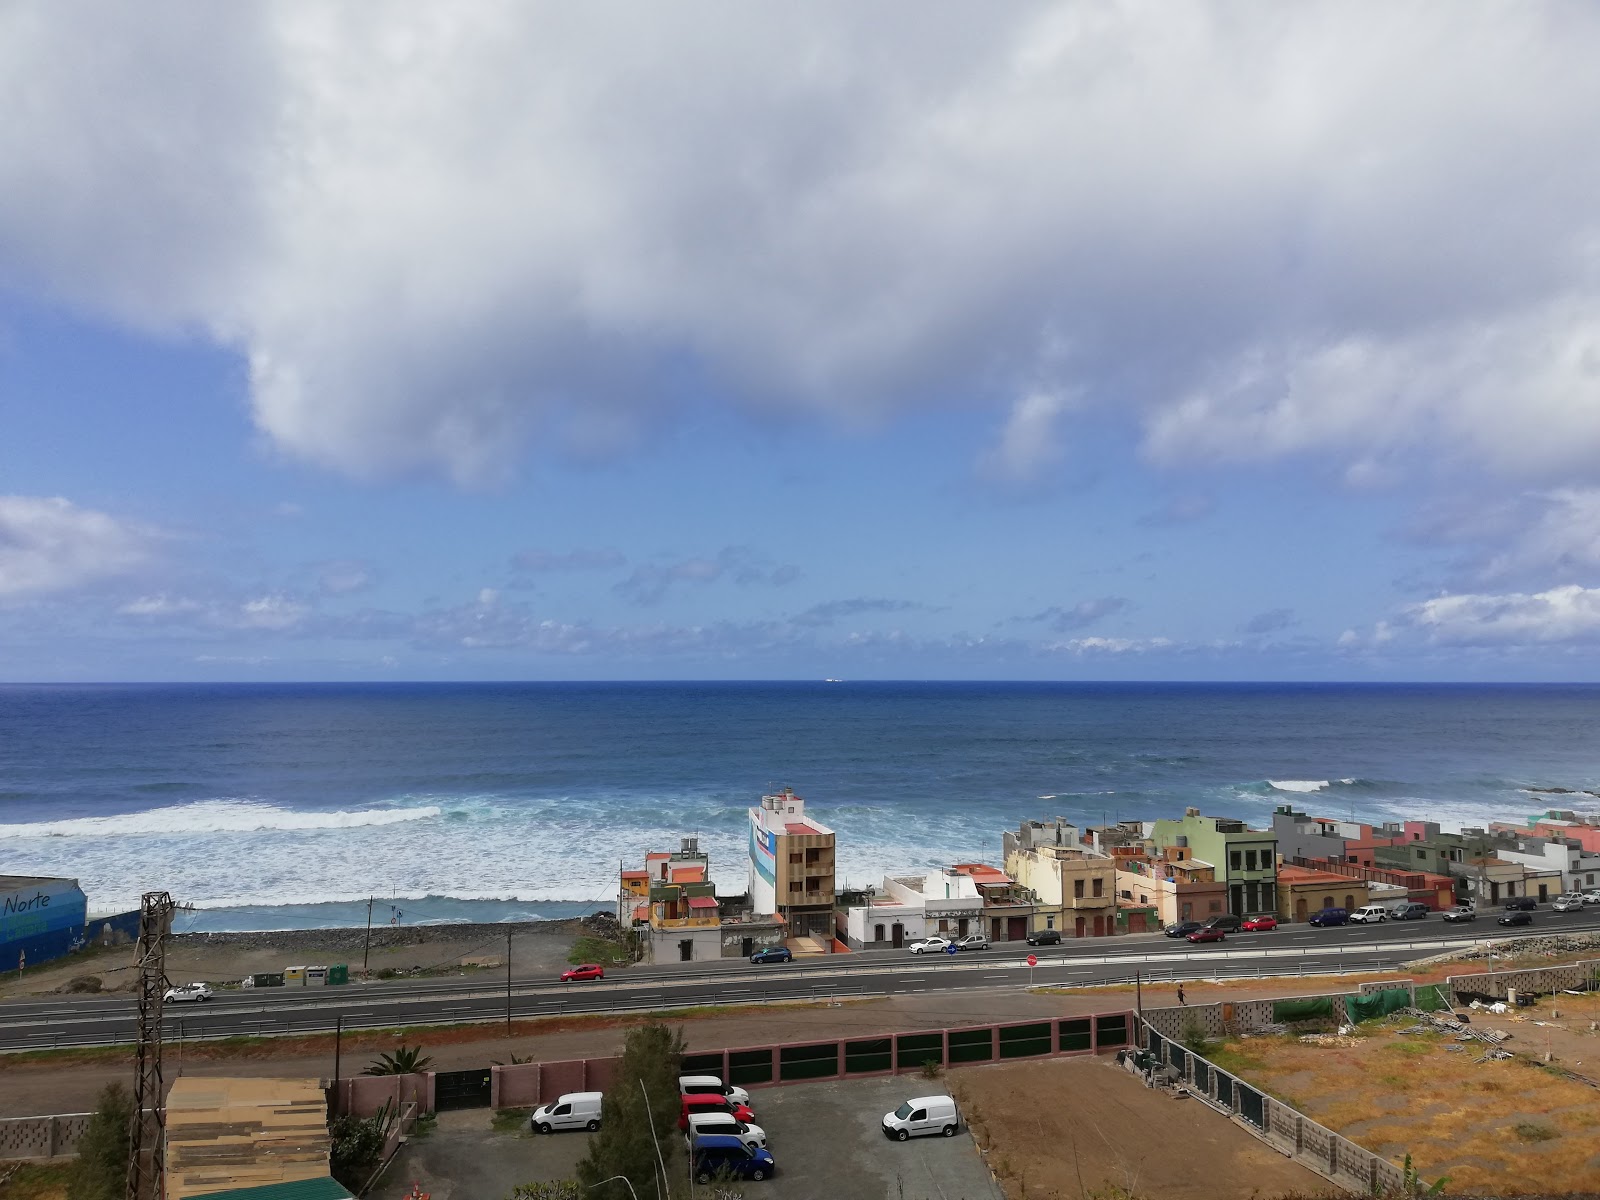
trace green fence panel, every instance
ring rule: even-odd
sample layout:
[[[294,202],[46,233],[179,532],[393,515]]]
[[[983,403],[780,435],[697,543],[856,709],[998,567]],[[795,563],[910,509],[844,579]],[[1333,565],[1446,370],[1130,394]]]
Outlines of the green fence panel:
[[[1416,1006],[1423,1011],[1429,1012],[1450,1008],[1450,1000],[1444,987],[1440,985],[1430,985],[1416,988]]]
[[[720,1075],[723,1068],[723,1054],[718,1052],[714,1053],[684,1054],[682,1058],[680,1074],[703,1074]]]
[[[988,1028],[953,1031],[949,1033],[950,1054],[950,1063],[991,1061],[993,1057],[993,1040],[992,1031]]]
[[[779,1082],[827,1077],[836,1077],[838,1073],[838,1042],[823,1043],[781,1047],[779,1054]]]
[[[728,1082],[739,1085],[769,1083],[773,1081],[772,1054],[770,1050],[757,1050],[733,1051],[729,1054],[729,1075]]]
[[[1097,1041],[1100,1048],[1129,1044],[1128,1016],[1124,1013],[1100,1016],[1096,1020]]]
[[[892,1064],[892,1042],[890,1038],[849,1041],[845,1043],[845,1065],[847,1073],[863,1073],[889,1071]]]
[[[1059,1022],[1061,1052],[1091,1050],[1093,1043],[1091,1018],[1063,1020]]]
[[[1410,1006],[1411,1001],[1409,989],[1387,989],[1356,997],[1346,997],[1346,1008],[1354,1021],[1360,1022],[1383,1016],[1396,1010]]]
[[[910,1034],[900,1035],[895,1039],[899,1070],[905,1070],[922,1066],[931,1061],[942,1066],[944,1054],[943,1038],[940,1033],[928,1034]]]
[[[1273,1016],[1274,1023],[1290,1022],[1313,1019],[1319,1017],[1332,1017],[1334,1009],[1332,997],[1312,997],[1277,1000],[1274,1005]]]
[[[1000,1058],[1015,1058],[1044,1055],[1052,1053],[1052,1025],[1048,1022],[1018,1026],[1002,1027],[999,1032]]]

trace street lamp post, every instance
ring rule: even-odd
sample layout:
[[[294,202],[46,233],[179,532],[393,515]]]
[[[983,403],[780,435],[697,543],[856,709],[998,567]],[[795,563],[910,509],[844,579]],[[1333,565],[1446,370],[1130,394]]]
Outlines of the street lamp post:
[[[592,1190],[607,1183],[619,1180],[625,1183],[634,1199],[637,1200],[637,1195],[630,1180],[625,1176],[621,1175],[616,1175],[600,1181],[593,1185],[589,1185],[585,1190]]]

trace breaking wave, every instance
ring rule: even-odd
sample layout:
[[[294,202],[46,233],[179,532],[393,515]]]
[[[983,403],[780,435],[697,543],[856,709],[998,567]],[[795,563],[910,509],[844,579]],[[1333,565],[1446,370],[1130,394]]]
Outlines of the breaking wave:
[[[207,801],[103,817],[86,817],[22,824],[0,825],[0,839],[160,836],[212,833],[243,833],[330,830],[389,825],[438,817],[442,810],[436,806],[324,812],[289,810],[258,801],[228,799]]]

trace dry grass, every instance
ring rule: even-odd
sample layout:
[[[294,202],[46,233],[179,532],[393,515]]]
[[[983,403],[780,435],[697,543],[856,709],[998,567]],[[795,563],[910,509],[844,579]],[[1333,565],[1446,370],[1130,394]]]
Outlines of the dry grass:
[[[1403,1018],[1348,1046],[1320,1047],[1277,1037],[1229,1043],[1220,1055],[1236,1073],[1274,1094],[1294,1093],[1297,1107],[1314,1119],[1395,1162],[1409,1152],[1418,1171],[1426,1180],[1448,1175],[1450,1194],[1494,1189],[1499,1194],[1590,1190],[1600,1166],[1600,1122],[1595,1091],[1522,1059],[1475,1063],[1480,1046],[1453,1052],[1443,1035],[1399,1035],[1393,1031]]]

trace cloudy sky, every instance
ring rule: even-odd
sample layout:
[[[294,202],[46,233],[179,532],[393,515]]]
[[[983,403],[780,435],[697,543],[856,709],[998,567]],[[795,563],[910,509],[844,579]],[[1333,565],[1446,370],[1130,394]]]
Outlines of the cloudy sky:
[[[145,3],[131,9],[58,1],[0,4],[0,678],[10,680],[559,678],[1600,679],[1600,7],[1572,3],[803,5]]]

